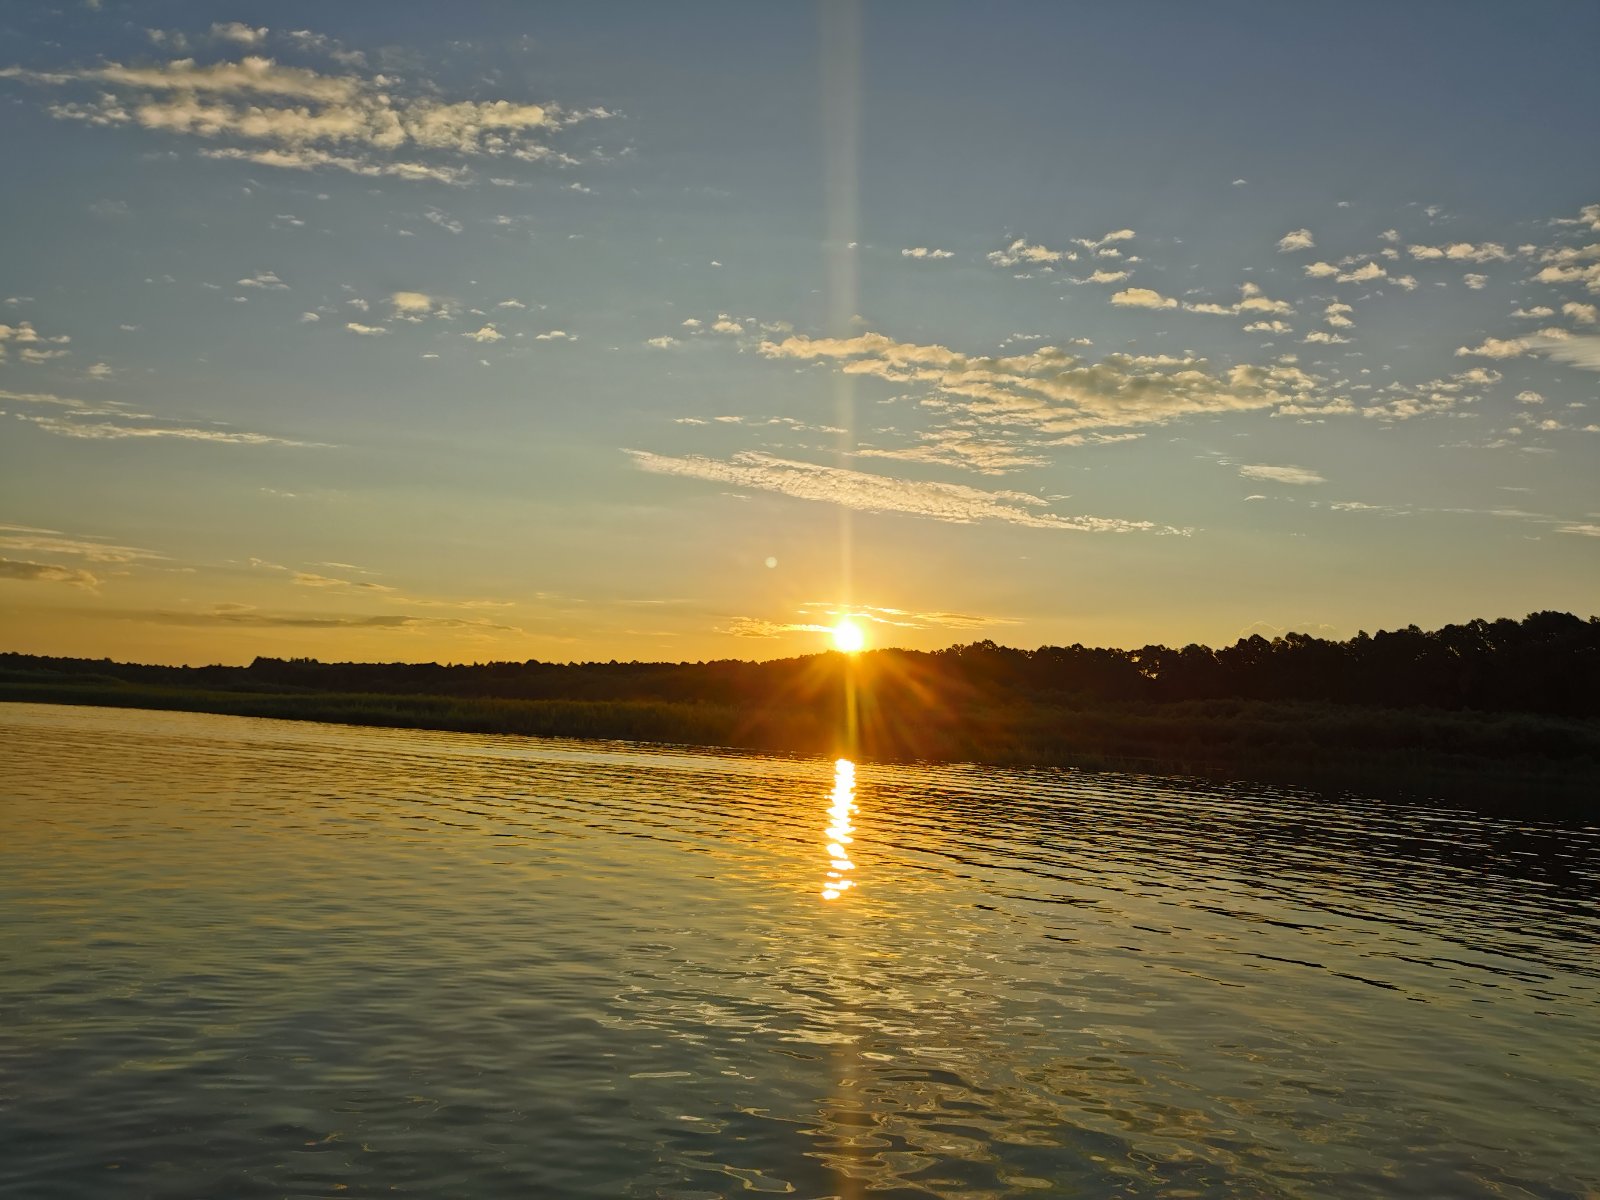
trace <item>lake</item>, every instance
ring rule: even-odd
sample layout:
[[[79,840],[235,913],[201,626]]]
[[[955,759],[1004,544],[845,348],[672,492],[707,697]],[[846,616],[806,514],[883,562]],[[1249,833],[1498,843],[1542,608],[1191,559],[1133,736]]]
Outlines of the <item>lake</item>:
[[[1263,788],[1098,773],[852,764],[630,745],[359,728],[180,713],[3,704],[0,712],[0,1193],[8,1197],[716,1197],[763,1193],[816,1197],[1593,1197],[1600,1186],[1600,828]]]

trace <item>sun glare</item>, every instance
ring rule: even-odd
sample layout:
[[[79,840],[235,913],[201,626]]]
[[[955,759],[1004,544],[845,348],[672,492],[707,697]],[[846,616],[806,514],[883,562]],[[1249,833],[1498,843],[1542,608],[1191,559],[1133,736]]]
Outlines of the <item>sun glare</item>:
[[[832,629],[832,637],[835,648],[844,653],[854,653],[863,649],[866,640],[864,631],[850,619],[841,619]]]

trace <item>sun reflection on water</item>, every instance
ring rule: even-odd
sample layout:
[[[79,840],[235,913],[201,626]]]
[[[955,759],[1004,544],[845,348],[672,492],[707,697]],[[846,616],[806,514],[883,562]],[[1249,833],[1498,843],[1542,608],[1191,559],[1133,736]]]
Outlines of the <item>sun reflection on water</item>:
[[[856,869],[848,848],[852,845],[854,827],[850,818],[858,810],[855,801],[856,766],[850,759],[838,758],[834,765],[834,786],[830,796],[826,829],[826,850],[830,864],[821,893],[824,900],[836,900],[856,884],[847,874]]]

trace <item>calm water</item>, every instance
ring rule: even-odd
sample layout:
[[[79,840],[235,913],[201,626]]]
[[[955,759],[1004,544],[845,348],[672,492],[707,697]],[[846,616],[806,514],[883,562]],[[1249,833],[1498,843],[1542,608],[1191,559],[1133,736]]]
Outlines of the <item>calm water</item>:
[[[1135,776],[862,765],[854,774],[826,762],[131,711],[0,704],[0,1193],[8,1197],[259,1197],[406,1194],[425,1197],[1018,1196],[1595,1196],[1600,1180],[1600,955],[1596,955],[1600,831],[1256,789],[1203,788]]]

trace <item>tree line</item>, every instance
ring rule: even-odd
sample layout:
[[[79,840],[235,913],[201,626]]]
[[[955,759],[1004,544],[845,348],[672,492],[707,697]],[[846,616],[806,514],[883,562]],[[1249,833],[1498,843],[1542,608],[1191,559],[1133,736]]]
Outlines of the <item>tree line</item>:
[[[1545,610],[1521,619],[1474,620],[1429,631],[1413,626],[1336,641],[1293,632],[1270,640],[1257,634],[1224,647],[1149,645],[1135,649],[1051,645],[1028,651],[984,641],[928,652],[885,648],[850,658],[834,653],[768,661],[550,663],[533,660],[469,664],[324,662],[311,658],[257,658],[248,666],[169,667],[0,652],[0,679],[62,679],[289,694],[325,692],[589,701],[652,700],[725,704],[830,704],[849,678],[881,708],[902,704],[925,709],[933,701],[963,709],[1101,704],[1154,705],[1203,700],[1298,701],[1369,707],[1525,712],[1575,717],[1600,716],[1600,620]]]

